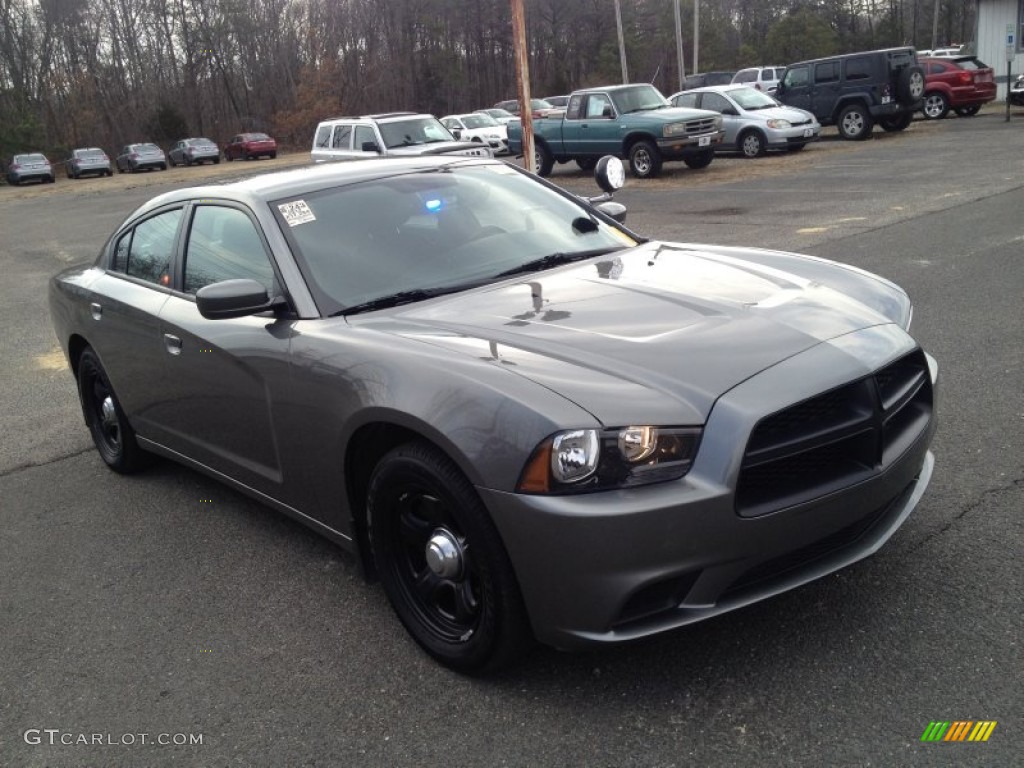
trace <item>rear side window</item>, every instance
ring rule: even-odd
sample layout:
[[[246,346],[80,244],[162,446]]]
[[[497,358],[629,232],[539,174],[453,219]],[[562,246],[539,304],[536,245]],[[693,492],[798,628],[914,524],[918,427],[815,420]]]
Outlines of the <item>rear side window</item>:
[[[321,125],[318,129],[315,139],[315,146],[318,148],[329,148],[331,135],[331,125]]]
[[[942,64],[934,63],[928,63],[927,66],[927,74],[940,74],[944,72],[945,68]]]
[[[352,125],[340,125],[335,128],[332,143],[332,148],[337,149],[349,149],[351,145]]]
[[[583,99],[582,95],[577,94],[571,96],[567,106],[566,115],[566,119],[579,119],[582,101]]]
[[[703,94],[701,102],[701,108],[717,112],[721,114],[732,106],[726,98],[716,93],[709,92]]]
[[[871,77],[871,64],[870,59],[863,57],[850,58],[845,61],[846,79],[851,80],[866,79]]]
[[[182,213],[182,209],[175,209],[154,216],[138,224],[131,233],[130,242],[127,235],[122,237],[117,244],[114,256],[114,269],[118,269],[122,263],[125,274],[153,283],[165,286],[170,285],[170,266],[174,253],[177,231]]]
[[[742,70],[734,77],[734,82],[740,83],[744,83],[756,81],[757,77],[757,70]]]
[[[689,93],[682,93],[674,97],[672,101],[675,107],[679,107],[696,108],[697,94],[691,92]]]
[[[248,278],[264,284],[271,296],[278,293],[273,269],[254,224],[245,213],[237,209],[211,205],[197,207],[193,216],[185,258],[184,291],[194,295],[198,289],[210,284],[229,279]]]
[[[816,83],[821,83],[834,82],[839,80],[839,63],[835,61],[819,63],[815,67],[815,73],[814,78]]]

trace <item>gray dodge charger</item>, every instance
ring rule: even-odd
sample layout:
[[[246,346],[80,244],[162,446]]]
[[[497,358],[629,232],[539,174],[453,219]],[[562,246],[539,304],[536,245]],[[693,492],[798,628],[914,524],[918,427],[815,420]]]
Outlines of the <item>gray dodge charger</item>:
[[[902,525],[925,491],[932,469],[938,365],[910,337],[911,303],[900,287],[865,271],[813,257],[765,250],[650,241],[624,227],[622,206],[602,198],[584,200],[502,161],[439,156],[316,166],[164,194],[141,206],[115,231],[94,264],[61,272],[49,284],[53,323],[78,385],[85,421],[101,457],[116,472],[136,472],[158,455],[184,463],[294,517],[360,556],[369,577],[379,579],[398,617],[421,647],[442,663],[469,674],[491,671],[514,660],[535,640],[564,649],[640,638],[745,606],[835,571],[875,552]],[[621,183],[621,164],[612,157],[598,166],[598,181],[610,192]]]

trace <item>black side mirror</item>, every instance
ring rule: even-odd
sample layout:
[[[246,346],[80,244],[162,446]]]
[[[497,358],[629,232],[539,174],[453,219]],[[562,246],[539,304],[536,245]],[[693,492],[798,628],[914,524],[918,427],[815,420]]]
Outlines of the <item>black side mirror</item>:
[[[246,316],[273,309],[283,305],[283,299],[273,300],[269,298],[266,287],[257,281],[250,279],[233,279],[217,282],[200,288],[196,294],[197,307],[204,318],[211,319],[226,319]]]
[[[600,211],[619,223],[625,224],[627,212],[626,206],[616,201],[609,200],[597,204],[596,206]]]
[[[380,149],[378,145],[375,141],[368,141],[363,143],[361,147],[362,151],[367,152],[371,152],[380,153]]]
[[[462,131],[459,129],[453,129],[452,132],[453,137],[458,140],[461,140],[462,136]]]

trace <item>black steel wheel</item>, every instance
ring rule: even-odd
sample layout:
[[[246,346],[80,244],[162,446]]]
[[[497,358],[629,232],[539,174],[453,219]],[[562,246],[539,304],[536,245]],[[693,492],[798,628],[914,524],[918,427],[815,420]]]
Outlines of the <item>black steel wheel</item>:
[[[120,473],[129,474],[144,468],[148,463],[149,456],[139,447],[133,430],[126,418],[97,355],[91,348],[85,348],[80,357],[78,367],[78,380],[80,397],[86,422],[100,456],[110,468]]]
[[[438,661],[463,673],[491,672],[506,665],[522,653],[531,640],[524,607],[512,566],[494,525],[471,484],[445,455],[428,443],[415,442],[395,448],[380,461],[371,476],[368,496],[369,530],[374,561],[380,580],[398,617],[416,641]]]

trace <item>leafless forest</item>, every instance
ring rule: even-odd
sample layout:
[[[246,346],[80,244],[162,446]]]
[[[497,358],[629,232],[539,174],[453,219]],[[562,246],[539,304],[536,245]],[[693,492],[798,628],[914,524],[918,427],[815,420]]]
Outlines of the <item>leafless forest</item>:
[[[205,135],[219,142],[240,130],[268,130],[287,144],[306,145],[320,117],[402,108],[439,114],[488,106],[515,93],[509,0],[0,0],[0,153],[43,148],[56,154],[70,146],[99,145],[111,149],[125,142],[147,139],[165,143],[186,135]],[[970,0],[699,0],[700,71],[787,62],[831,53],[901,44],[931,47],[934,2],[939,2],[939,43],[971,41],[975,2]],[[538,96],[621,79],[614,0],[525,0],[532,89]],[[653,82],[668,94],[678,83],[673,0],[620,0],[630,80]],[[686,71],[692,68],[693,0],[681,0]]]

